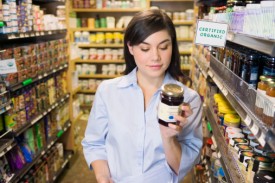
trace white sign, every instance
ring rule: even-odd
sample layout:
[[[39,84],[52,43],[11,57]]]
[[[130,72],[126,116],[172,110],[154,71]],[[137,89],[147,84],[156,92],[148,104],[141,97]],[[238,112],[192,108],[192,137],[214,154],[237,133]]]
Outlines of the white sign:
[[[15,73],[17,72],[17,68],[16,66],[15,59],[7,59],[5,60],[0,60],[0,74],[4,74]]]
[[[197,23],[197,29],[196,33],[195,44],[199,44],[218,47],[223,47],[225,46],[228,28],[228,24],[224,23],[210,22],[211,21],[202,20],[198,20]]]

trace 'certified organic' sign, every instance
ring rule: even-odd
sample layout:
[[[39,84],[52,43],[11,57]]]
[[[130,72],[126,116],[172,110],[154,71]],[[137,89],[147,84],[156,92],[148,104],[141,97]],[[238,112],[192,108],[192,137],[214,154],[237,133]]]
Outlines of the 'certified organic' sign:
[[[5,60],[0,60],[0,74],[4,74],[15,73],[17,72],[17,68],[16,66],[15,59],[7,59]]]
[[[195,44],[200,44],[219,47],[224,47],[226,42],[227,31],[228,29],[228,24],[224,23],[220,23],[207,21],[203,20],[198,20],[197,25],[197,29],[196,33]]]

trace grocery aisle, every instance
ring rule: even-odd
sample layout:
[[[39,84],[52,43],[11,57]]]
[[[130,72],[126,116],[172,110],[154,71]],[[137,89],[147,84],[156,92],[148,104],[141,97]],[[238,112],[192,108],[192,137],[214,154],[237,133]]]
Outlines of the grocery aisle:
[[[78,150],[77,155],[70,165],[61,175],[57,181],[57,182],[64,183],[80,183],[78,182],[87,183],[96,183],[96,181],[94,173],[87,168],[87,165],[83,156],[82,151],[81,144],[77,144]],[[82,139],[84,136],[84,134],[87,122],[87,115],[83,115],[78,123],[79,123],[80,130],[79,133],[79,137]],[[186,177],[184,181],[181,183],[192,183],[192,175],[190,172]]]

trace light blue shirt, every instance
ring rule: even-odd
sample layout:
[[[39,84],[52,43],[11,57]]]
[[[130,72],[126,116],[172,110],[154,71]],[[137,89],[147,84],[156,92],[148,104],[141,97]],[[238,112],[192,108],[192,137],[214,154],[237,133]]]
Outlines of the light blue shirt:
[[[200,96],[193,90],[172,78],[169,74],[166,74],[163,83],[175,83],[184,87],[184,102],[189,103],[194,113],[188,119],[188,123],[184,126],[182,131],[178,136],[178,140],[181,144],[182,152],[179,175],[178,177],[169,166],[165,158],[157,115],[157,107],[160,100],[160,88],[152,97],[146,111],[144,109],[144,99],[143,92],[137,83],[136,68],[132,72],[127,75],[117,78],[103,81],[98,88],[95,97],[89,118],[84,138],[82,142],[84,154],[86,160],[89,167],[94,160],[107,160],[113,181],[115,182],[124,183],[174,183],[180,181],[193,166],[198,158],[202,144],[202,128],[201,124],[202,106]]]

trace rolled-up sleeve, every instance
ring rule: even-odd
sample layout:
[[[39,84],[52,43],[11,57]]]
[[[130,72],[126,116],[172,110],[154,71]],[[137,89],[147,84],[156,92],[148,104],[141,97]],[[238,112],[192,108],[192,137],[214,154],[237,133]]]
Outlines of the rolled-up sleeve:
[[[178,135],[178,140],[181,145],[182,153],[180,166],[178,180],[180,181],[190,170],[197,162],[200,152],[202,145],[202,125],[201,121],[202,115],[202,103],[199,95],[195,92],[193,92],[192,96],[191,96],[189,101],[187,101],[190,105],[193,112],[193,113],[189,118],[188,116],[188,121],[184,127],[182,132]]]
[[[108,132],[108,116],[105,104],[102,96],[102,92],[100,91],[104,91],[104,89],[102,83],[98,88],[95,97],[91,111],[89,116],[87,125],[84,138],[82,141],[83,150],[84,156],[89,167],[91,168],[91,163],[96,160],[106,160],[107,158],[105,146],[105,142],[106,136]]]

